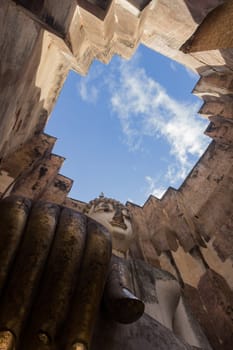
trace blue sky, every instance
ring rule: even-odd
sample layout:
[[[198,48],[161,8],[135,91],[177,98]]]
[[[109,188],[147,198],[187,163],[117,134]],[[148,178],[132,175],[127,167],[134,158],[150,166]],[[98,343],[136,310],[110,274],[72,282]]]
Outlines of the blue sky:
[[[196,114],[202,102],[190,93],[198,79],[196,75],[177,63],[141,45],[131,60],[127,62],[116,55],[107,66],[95,60],[92,65],[87,76],[83,77],[74,72],[70,72],[46,128],[46,132],[59,138],[53,152],[65,156],[66,160],[60,172],[74,180],[74,184],[69,196],[84,201],[88,201],[96,197],[102,192],[108,197],[115,198],[123,202],[129,200],[142,206],[150,194],[160,197],[169,186],[178,188],[211,140],[203,134],[208,122]]]

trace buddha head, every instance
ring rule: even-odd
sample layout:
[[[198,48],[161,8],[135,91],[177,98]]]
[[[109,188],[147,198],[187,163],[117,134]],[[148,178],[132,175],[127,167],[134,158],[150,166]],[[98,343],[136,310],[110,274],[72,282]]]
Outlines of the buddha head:
[[[89,202],[84,209],[84,213],[88,216],[95,220],[107,228],[110,233],[112,237],[112,243],[113,251],[118,255],[125,255],[127,251],[132,240],[133,233],[132,229],[130,212],[126,206],[116,200],[110,198],[106,198],[102,193],[99,197]]]

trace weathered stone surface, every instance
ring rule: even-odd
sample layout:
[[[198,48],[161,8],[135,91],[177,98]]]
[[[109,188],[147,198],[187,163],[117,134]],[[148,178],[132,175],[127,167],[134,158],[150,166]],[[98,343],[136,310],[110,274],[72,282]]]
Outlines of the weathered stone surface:
[[[226,95],[219,97],[215,97],[208,95],[203,95],[202,98],[205,102],[204,103],[199,111],[200,114],[205,116],[208,117],[217,115],[227,119],[232,119],[233,117],[233,97],[230,95]]]
[[[225,3],[219,8],[212,12],[208,15],[189,41],[182,47],[182,50],[187,53],[188,52],[202,51],[226,48],[233,48],[233,16],[232,18],[233,10],[233,5],[231,1],[225,1]]]
[[[46,189],[51,183],[56,176],[60,168],[64,161],[63,157],[51,154],[49,157],[47,157],[40,162],[26,174],[18,179],[15,183],[11,193],[20,195],[26,195],[29,199],[39,198]]]
[[[232,73],[232,59],[233,49],[223,49],[219,50],[204,51],[192,53],[191,56],[200,62],[199,68],[197,70],[200,75],[205,74],[206,71],[212,70],[221,73]]]
[[[27,142],[18,148],[1,161],[0,168],[5,171],[9,173],[9,175],[15,178],[23,172],[25,172],[32,167],[34,163],[42,159],[51,152],[57,138],[46,134],[42,133],[37,135],[32,138]]]
[[[21,178],[25,176],[40,162],[49,155],[56,140],[56,138],[42,133],[33,137],[30,141],[27,142],[3,159],[0,165],[0,190],[3,196],[7,195],[11,190],[14,184]]]
[[[232,232],[233,224],[233,218],[232,214],[229,214],[229,216],[221,226],[219,230],[220,231],[217,231],[215,235],[215,239],[213,243],[215,249],[222,261],[224,261],[229,258],[233,259],[233,244],[232,246],[233,238],[233,230]]]
[[[0,95],[1,107],[1,120],[0,143],[0,149],[4,152],[10,147],[9,143],[16,145],[20,144],[15,139],[19,138],[18,134],[25,120],[21,115],[22,106],[19,100],[25,84],[23,77],[26,77],[27,73],[30,74],[30,65],[29,63],[36,46],[39,46],[41,39],[40,27],[26,16],[21,13],[16,6],[11,3],[11,1],[5,1],[0,3],[0,18],[1,28],[0,33],[1,51],[3,54],[1,60],[1,72],[0,83],[2,87]],[[38,61],[39,51],[37,57],[32,57],[35,61],[34,69]],[[26,138],[25,135],[21,135],[20,141]],[[35,93],[39,90],[35,89]],[[11,103],[7,102],[11,99]]]
[[[0,135],[0,144],[1,156],[8,154],[33,137],[35,133],[40,133],[44,128],[45,124],[70,67],[71,63],[67,59],[69,51],[63,41],[55,36],[41,29],[40,24],[32,19],[23,11],[11,1],[6,1],[0,4],[1,32],[0,41],[2,46],[1,49],[4,54],[1,61],[1,88],[0,99],[2,108],[0,114],[2,121]],[[11,103],[6,102],[11,99]]]
[[[209,55],[206,51],[200,58],[198,54],[184,55],[182,51],[177,50],[183,45],[185,41],[189,39],[195,31],[198,26],[204,19],[206,15],[216,7],[225,2],[223,1],[210,1],[206,2],[198,1],[198,5],[186,0],[185,1],[179,0],[181,1],[159,1],[153,12],[151,12],[145,24],[145,30],[142,37],[142,43],[154,50],[159,52],[164,55],[181,63],[192,69],[199,71],[205,68],[206,64],[215,65],[217,60],[213,58],[213,54]],[[220,64],[219,60],[217,64]]]
[[[184,296],[187,302],[191,309],[194,316],[201,326],[207,337],[208,338],[213,349],[218,349],[221,344],[214,331],[214,325],[201,299],[197,289],[189,285],[185,284],[184,289]]]
[[[216,116],[209,118],[211,122],[205,131],[206,135],[212,138],[218,143],[229,145],[233,145],[233,121],[230,121],[224,120],[220,117]]]
[[[64,204],[67,207],[76,211],[83,212],[83,209],[85,205],[86,207],[86,203],[78,200],[76,199],[74,199],[69,197],[65,199]]]
[[[53,0],[47,0],[46,2],[42,0],[13,0],[16,4],[21,6],[28,10],[28,14],[36,21],[41,22],[45,24],[46,28],[51,30],[64,37],[68,29],[73,16],[74,11],[76,7],[76,1],[74,0],[65,1],[60,0],[56,1],[56,6],[54,6]]]
[[[232,263],[232,259],[229,258],[233,255],[232,250],[232,231],[220,231],[219,234],[217,232],[214,239],[213,237],[207,244],[207,248],[201,248],[201,251],[206,262],[211,269],[216,272],[223,277],[227,282],[233,291],[233,284]]]
[[[98,320],[98,326],[95,332],[92,345],[91,350],[96,350],[100,349],[107,350],[107,349],[116,350],[124,348],[126,350],[139,350],[143,349],[152,350],[156,349],[161,350],[173,349],[186,350],[184,349],[190,350],[194,348],[182,342],[182,341],[175,337],[173,333],[167,328],[163,326],[158,322],[157,322],[147,315],[145,315],[138,321],[130,325],[124,325],[113,323],[109,320],[104,318]],[[103,329],[105,335],[103,338]]]
[[[208,313],[210,321],[215,329],[215,335],[217,336],[219,344],[218,349],[226,350],[230,350],[232,348],[233,336],[233,325],[232,321],[233,311],[233,297],[232,292],[227,284],[223,278],[220,275],[210,270],[201,278],[198,288],[199,293],[205,307]]]
[[[185,211],[183,203],[180,199],[180,193],[175,190],[170,188],[166,193],[162,200],[164,208],[169,218],[170,224],[175,230],[177,239],[186,252],[190,251],[194,247],[196,243],[195,233],[194,227],[190,221],[188,217],[188,206]]]
[[[228,74],[214,72],[210,72],[207,74],[203,74],[194,88],[193,93],[194,94],[201,97],[203,95],[207,95],[208,93],[212,96],[217,96],[233,94],[233,74],[228,73]]]
[[[45,190],[42,194],[41,193],[40,199],[47,201],[52,202],[59,204],[63,204],[72,186],[73,182],[72,180],[60,174],[58,174],[53,181]]]
[[[145,33],[143,37],[143,41],[145,44],[148,36],[151,41],[152,36],[157,37],[164,42],[165,45],[174,49],[179,49],[182,44],[193,34],[195,30],[209,12],[222,3],[224,1],[209,1],[208,4],[199,2],[198,6],[192,6],[190,1],[177,0],[172,2],[168,0],[159,0],[157,3],[146,24]]]
[[[222,243],[218,245],[218,251],[220,256],[224,256],[225,259],[232,256],[232,251],[230,247],[232,246],[232,236],[227,234],[231,229],[232,223],[231,225],[232,201],[233,198],[232,193],[233,189],[232,188],[233,181],[232,180],[232,168],[230,168],[229,173],[225,173],[223,177],[221,176],[219,177],[215,175],[211,174],[207,176],[206,181],[210,181],[210,185],[215,183],[216,185],[208,199],[207,199],[195,214],[197,220],[197,224],[200,225],[200,230],[205,238],[207,240],[217,235],[221,237],[221,232],[226,232],[227,238],[228,243],[224,244],[223,241],[225,240],[218,240],[219,243],[222,242]],[[219,203],[224,203],[224,205],[220,206]],[[228,160],[231,162],[232,165],[232,160]],[[219,252],[222,251],[222,254]]]
[[[134,205],[130,203],[128,203],[128,207],[133,216],[133,223],[132,221],[134,235],[140,240],[149,240],[150,236],[150,234],[147,227],[144,215],[140,206]],[[143,233],[141,235],[141,225],[143,225],[145,229]],[[142,249],[142,255],[143,253],[143,247],[141,247]]]
[[[195,257],[194,257],[189,253],[185,253],[182,247],[178,247],[180,248],[176,252],[172,252],[172,255],[176,264],[178,270],[181,276],[182,280],[185,284],[188,284],[196,288],[198,284],[202,275],[206,272],[206,268],[205,267],[201,261]],[[192,271],[192,273],[189,272]]]
[[[199,0],[195,1],[195,3],[191,0],[184,0],[185,3],[194,19],[197,23],[201,23],[203,20],[208,14],[210,12],[214,9],[219,5],[223,4],[223,3],[227,1],[211,0],[207,0],[204,2],[201,0]]]
[[[180,190],[183,197],[185,203],[190,203],[190,206],[194,215],[198,216],[198,213],[204,205],[204,204],[208,199],[214,191],[221,183],[224,178],[224,174],[231,172],[232,162],[233,156],[232,149],[224,146],[218,145],[214,142],[212,142],[200,160],[194,168],[190,174],[184,182]],[[209,218],[217,225],[217,222],[212,214]],[[230,193],[225,193],[224,191],[225,200],[231,196]],[[192,197],[192,201],[188,200]],[[203,193],[205,194],[203,197]],[[196,218],[198,221],[198,217]]]
[[[160,200],[152,196],[151,195],[146,202],[143,207],[143,213],[145,217],[148,228],[149,233],[149,237],[153,245],[158,253],[170,250],[177,249],[176,240],[177,238],[175,230],[173,233],[169,224],[169,220],[167,214],[164,210]]]

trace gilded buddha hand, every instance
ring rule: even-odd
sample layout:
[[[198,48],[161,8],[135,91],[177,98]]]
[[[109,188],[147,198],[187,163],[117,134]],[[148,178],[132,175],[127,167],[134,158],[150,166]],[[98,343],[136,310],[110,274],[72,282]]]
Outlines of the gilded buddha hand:
[[[112,249],[111,244],[111,237],[104,227],[83,214],[55,204],[38,201],[34,203],[22,197],[11,197],[0,200],[0,231],[1,235],[0,250],[0,310],[0,339],[1,349],[9,350],[32,349],[60,349],[60,343],[63,349],[89,349],[93,330],[103,294],[104,287],[110,263]]]

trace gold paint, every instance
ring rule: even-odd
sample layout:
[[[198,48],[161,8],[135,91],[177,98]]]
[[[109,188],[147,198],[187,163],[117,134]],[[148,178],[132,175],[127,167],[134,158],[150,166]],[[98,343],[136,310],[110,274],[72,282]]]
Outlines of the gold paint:
[[[14,350],[15,348],[15,342],[14,335],[9,331],[1,331],[0,334],[0,350]]]
[[[62,326],[65,321],[65,317],[68,311],[71,297],[82,259],[85,245],[86,233],[86,216],[67,208],[63,208],[59,217],[58,223],[55,236],[41,285],[34,312],[38,316],[31,320],[34,329],[40,330],[41,333],[48,335],[50,339],[54,339],[58,336],[58,331]]]
[[[43,332],[39,332],[38,334],[38,338],[43,344],[48,345],[50,344],[50,340],[49,336],[45,333]]]
[[[57,215],[59,211],[58,206],[48,203],[38,202],[34,204],[29,217],[27,227],[24,233],[24,237],[18,253],[2,297],[0,301],[0,307],[1,311],[0,316],[0,328],[4,328],[12,330],[16,336],[20,335],[21,330],[24,326],[27,319],[40,278],[43,271],[52,241],[57,221]]]
[[[25,227],[26,222],[31,203],[30,201],[21,197],[17,196],[12,196],[4,199],[0,201],[0,232],[1,236],[0,247],[0,292],[4,285],[5,281],[7,277],[8,272],[11,266],[14,259],[15,254],[21,239],[22,234]]]
[[[76,343],[72,346],[71,350],[87,350],[86,346],[84,344],[80,343]]]
[[[88,226],[88,232],[86,248],[80,275],[75,293],[70,316],[69,325],[68,338],[72,343],[70,344],[85,344],[87,350],[89,349],[93,330],[99,307],[102,296],[107,273],[111,256],[111,238],[105,228],[97,223],[89,219]],[[70,346],[66,349],[70,349]]]

